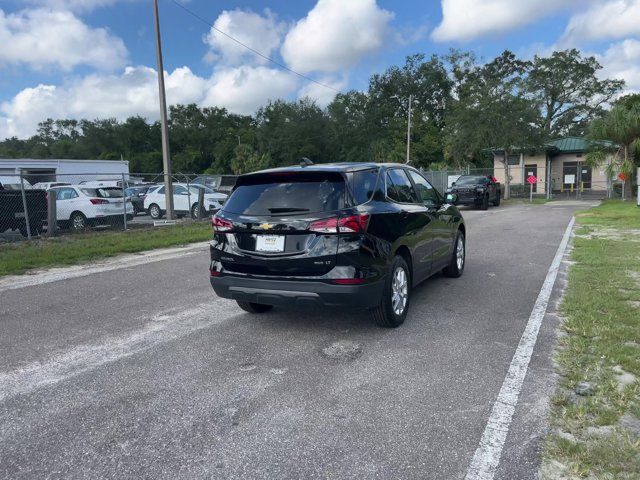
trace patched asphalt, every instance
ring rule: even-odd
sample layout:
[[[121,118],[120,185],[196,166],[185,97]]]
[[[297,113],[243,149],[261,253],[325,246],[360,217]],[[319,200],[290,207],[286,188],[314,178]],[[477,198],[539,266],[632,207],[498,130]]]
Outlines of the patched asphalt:
[[[516,204],[482,211],[464,210],[468,234],[466,271],[459,280],[436,276],[414,289],[411,309],[404,325],[394,331],[377,328],[364,311],[275,309],[261,316],[244,313],[233,302],[216,298],[208,282],[208,252],[0,293],[0,458],[0,478],[217,478],[223,479],[306,478],[404,478],[463,479],[550,264],[567,225],[574,212],[589,205],[571,202],[542,205]],[[554,377],[551,360],[557,319],[551,314],[544,320],[496,478],[536,479],[549,395],[553,392]]]

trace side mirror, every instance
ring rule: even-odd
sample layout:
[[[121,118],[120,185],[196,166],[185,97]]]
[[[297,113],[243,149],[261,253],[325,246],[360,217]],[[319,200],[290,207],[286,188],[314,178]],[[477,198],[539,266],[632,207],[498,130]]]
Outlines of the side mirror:
[[[458,198],[457,194],[453,193],[447,193],[446,196],[446,202],[451,204],[455,204],[457,202]]]
[[[452,185],[452,187],[456,185],[456,182],[452,182],[451,187]]]

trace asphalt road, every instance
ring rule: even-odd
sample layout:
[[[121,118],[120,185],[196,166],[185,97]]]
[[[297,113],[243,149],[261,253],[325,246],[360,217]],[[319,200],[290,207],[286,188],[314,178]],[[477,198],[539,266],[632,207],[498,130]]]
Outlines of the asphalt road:
[[[298,478],[463,479],[552,259],[572,214],[587,204],[509,205],[484,212],[467,210],[468,252],[465,274],[459,280],[435,276],[414,290],[411,309],[404,325],[394,331],[376,328],[366,313],[340,310],[278,310],[257,316],[244,313],[230,301],[216,298],[208,282],[208,251],[25,288],[0,291],[0,478],[202,478],[231,479]],[[555,340],[555,321],[551,315],[543,323],[496,478],[513,479],[536,478],[547,402],[554,380],[550,358]]]

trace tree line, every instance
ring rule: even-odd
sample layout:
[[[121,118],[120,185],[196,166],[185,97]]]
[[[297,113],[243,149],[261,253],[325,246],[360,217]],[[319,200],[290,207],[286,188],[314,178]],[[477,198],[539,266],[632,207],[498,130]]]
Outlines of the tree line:
[[[452,51],[445,55],[417,54],[407,57],[404,65],[392,66],[382,73],[372,75],[366,91],[339,93],[325,109],[308,98],[293,101],[281,100],[270,101],[253,115],[238,115],[217,107],[200,108],[196,104],[171,106],[169,114],[170,142],[174,171],[186,173],[242,173],[257,169],[296,163],[303,156],[318,162],[343,161],[403,161],[405,157],[408,96],[414,97],[411,139],[411,160],[413,165],[426,168],[459,167],[480,167],[493,165],[486,149],[493,147],[509,151],[517,146],[535,148],[548,139],[569,135],[586,136],[590,122],[604,118],[613,101],[624,87],[624,81],[600,78],[601,66],[594,57],[585,57],[576,48],[523,60],[508,50],[488,62],[480,62],[472,52]],[[8,138],[0,143],[0,157],[15,158],[128,159],[131,172],[162,172],[161,136],[159,123],[134,116],[122,121],[111,119],[47,119],[38,125],[37,133],[29,139]]]

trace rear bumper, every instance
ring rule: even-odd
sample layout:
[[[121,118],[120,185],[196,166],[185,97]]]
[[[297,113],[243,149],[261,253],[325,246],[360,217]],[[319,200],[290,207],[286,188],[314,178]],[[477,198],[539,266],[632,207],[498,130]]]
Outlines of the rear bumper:
[[[385,280],[358,285],[334,285],[322,282],[297,280],[275,280],[224,275],[219,277],[210,277],[211,285],[218,296],[241,301],[280,306],[336,306],[354,308],[369,308],[379,305],[382,294]]]

